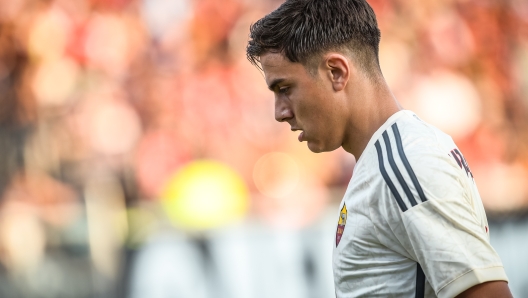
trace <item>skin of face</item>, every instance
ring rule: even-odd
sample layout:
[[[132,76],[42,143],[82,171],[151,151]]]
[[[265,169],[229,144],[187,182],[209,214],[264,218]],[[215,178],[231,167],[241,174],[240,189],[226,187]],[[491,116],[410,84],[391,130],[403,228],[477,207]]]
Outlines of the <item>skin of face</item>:
[[[344,120],[347,113],[346,99],[343,90],[336,87],[332,70],[324,65],[318,67],[317,73],[312,74],[303,64],[289,61],[283,54],[274,52],[267,52],[260,57],[261,65],[265,75],[266,83],[275,96],[275,119],[280,122],[287,122],[293,131],[300,130],[299,141],[306,141],[309,149],[316,153],[335,150],[341,146],[345,137],[346,124]]]

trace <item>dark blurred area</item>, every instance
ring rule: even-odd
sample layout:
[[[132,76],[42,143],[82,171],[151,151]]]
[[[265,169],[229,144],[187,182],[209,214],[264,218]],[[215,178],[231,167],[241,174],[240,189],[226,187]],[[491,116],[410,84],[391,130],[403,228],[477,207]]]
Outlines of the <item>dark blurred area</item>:
[[[250,24],[280,5],[280,0],[0,0],[0,297],[62,297],[201,298],[334,297],[331,263],[332,242],[338,217],[337,206],[352,175],[355,159],[342,150],[314,155],[284,126],[273,119],[273,94],[267,90],[262,74],[246,60],[245,51]],[[371,0],[382,34],[380,58],[384,76],[403,106],[453,136],[471,167],[489,216],[492,243],[502,257],[514,297],[528,297],[528,168],[528,2],[524,0]]]

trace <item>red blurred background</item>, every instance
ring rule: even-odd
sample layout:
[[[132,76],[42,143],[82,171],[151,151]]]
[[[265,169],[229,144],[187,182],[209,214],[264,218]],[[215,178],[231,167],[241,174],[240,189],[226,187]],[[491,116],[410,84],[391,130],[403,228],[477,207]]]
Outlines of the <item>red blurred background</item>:
[[[281,4],[277,0],[1,0],[0,13],[0,297],[333,297],[330,253],[338,213],[337,206],[353,172],[354,158],[341,150],[314,155],[286,127],[273,121],[273,95],[267,90],[262,74],[246,60],[245,51],[250,24]],[[528,2],[521,0],[490,1],[464,0],[371,0],[382,34],[380,57],[383,74],[403,106],[453,136],[471,167],[490,219],[492,243],[503,259],[515,297],[528,297],[528,229]]]

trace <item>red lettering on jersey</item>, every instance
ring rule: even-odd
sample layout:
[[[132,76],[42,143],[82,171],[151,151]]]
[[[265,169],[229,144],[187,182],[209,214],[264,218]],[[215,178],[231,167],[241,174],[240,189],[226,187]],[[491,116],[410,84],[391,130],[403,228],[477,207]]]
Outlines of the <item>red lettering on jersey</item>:
[[[452,150],[451,151],[449,155],[454,158],[457,163],[461,169],[464,169],[467,175],[472,177],[473,179],[473,175],[466,160],[459,150],[456,148]]]

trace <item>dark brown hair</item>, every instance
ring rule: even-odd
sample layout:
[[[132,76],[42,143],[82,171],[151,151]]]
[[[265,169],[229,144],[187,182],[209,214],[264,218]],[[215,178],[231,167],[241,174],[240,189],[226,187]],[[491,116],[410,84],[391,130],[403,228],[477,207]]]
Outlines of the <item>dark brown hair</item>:
[[[377,25],[376,17],[373,10],[365,0],[288,0],[277,9],[250,26],[250,38],[247,48],[247,57],[250,62],[260,68],[259,64],[261,55],[268,51],[275,51],[280,52],[292,62],[298,62],[307,65],[316,56],[330,50],[338,50],[347,52],[352,56],[362,69],[368,72],[379,69],[378,53],[380,38],[380,32]]]

